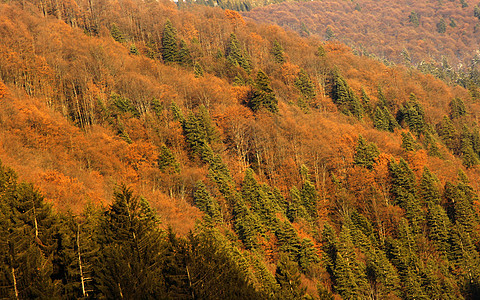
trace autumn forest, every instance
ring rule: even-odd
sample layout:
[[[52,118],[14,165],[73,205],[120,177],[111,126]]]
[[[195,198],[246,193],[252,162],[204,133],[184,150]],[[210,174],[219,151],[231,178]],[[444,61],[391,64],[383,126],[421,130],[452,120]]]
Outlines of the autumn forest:
[[[383,46],[373,38],[369,49],[359,50],[358,44],[369,35],[341,35],[339,31],[352,26],[342,21],[349,14],[372,13],[379,0],[291,2],[266,6],[269,2],[172,2],[164,0],[0,0],[0,299],[478,299],[480,295],[480,126],[480,71],[474,63],[475,35],[480,9],[471,1],[426,1],[426,7],[440,6],[450,13],[457,6],[466,10],[464,18],[451,17],[466,30],[459,48],[448,43],[458,34],[440,39],[424,28],[431,27],[426,8],[416,10],[419,24],[408,30],[425,33],[424,43],[409,48],[400,61],[387,56],[406,47],[393,42],[384,57],[370,55]],[[338,7],[329,27],[319,24],[319,31],[335,35],[314,34],[312,25],[320,14],[309,13],[304,6]],[[279,21],[288,14],[312,18],[302,23]],[[447,68],[447,60],[468,66]]]

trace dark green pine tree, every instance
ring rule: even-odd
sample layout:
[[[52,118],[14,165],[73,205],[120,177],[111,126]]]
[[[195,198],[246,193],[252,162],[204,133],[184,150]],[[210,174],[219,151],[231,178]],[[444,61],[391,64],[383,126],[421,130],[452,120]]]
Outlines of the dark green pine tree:
[[[193,156],[198,155],[202,155],[204,149],[207,144],[207,135],[203,126],[202,127],[202,122],[199,117],[191,113],[185,120],[183,123],[183,130],[186,143],[189,147],[190,151]]]
[[[348,84],[344,78],[339,74],[338,70],[335,70],[333,74],[332,97],[333,101],[337,106],[342,113],[347,115],[351,115],[359,119],[362,117],[363,113],[362,106],[358,98]]]
[[[194,67],[194,74],[196,78],[203,77],[204,75],[204,71],[201,65],[197,62],[195,62]]]
[[[101,246],[97,263],[95,265],[97,269],[97,287],[106,298],[163,298],[166,293],[164,285],[162,267],[162,235],[158,227],[158,222],[147,201],[134,195],[132,190],[124,185],[115,190],[113,203],[105,214],[101,224],[101,234],[98,239]]]
[[[424,132],[426,126],[425,115],[424,109],[418,101],[415,95],[411,94],[409,99],[403,106],[399,111],[397,117],[398,122],[404,121],[408,126],[411,132],[415,133],[418,136]]]
[[[439,149],[437,145],[436,139],[435,139],[429,129],[425,134],[424,144],[426,149],[428,150],[428,155],[432,156],[441,157],[441,154]]]
[[[444,116],[444,117],[440,123],[436,125],[436,129],[438,134],[444,143],[447,147],[449,149],[455,154],[459,154],[460,152],[460,147],[458,139],[458,134],[451,120],[446,116]]]
[[[362,88],[361,93],[361,102],[364,113],[371,118],[373,118],[373,110],[371,100],[369,96],[367,94],[364,88]]]
[[[281,251],[288,255],[291,260],[298,262],[301,257],[302,244],[294,228],[289,221],[285,221],[280,224],[277,229],[275,233],[276,236],[280,245],[280,251]]]
[[[125,42],[125,38],[121,32],[118,27],[114,22],[111,26],[110,33],[114,40],[120,43],[121,43]]]
[[[373,119],[373,123],[375,128],[379,130],[386,131],[390,130],[389,129],[389,123],[384,114],[384,110],[378,106],[377,106],[375,110],[375,113]]]
[[[278,112],[278,101],[273,90],[270,85],[270,81],[267,75],[261,70],[259,70],[256,77],[255,81],[255,85],[252,92],[249,100],[248,105],[254,112],[256,112],[263,108],[273,113]]]
[[[258,240],[257,233],[262,229],[262,225],[257,215],[253,212],[249,208],[239,196],[235,202],[233,211],[234,223],[234,227],[240,239],[243,243],[247,249],[253,249],[257,248],[258,244]]]
[[[181,39],[178,49],[177,61],[181,66],[188,67],[192,66],[193,62],[190,52],[190,51],[185,41]]]
[[[159,169],[165,172],[174,173],[178,173],[180,170],[180,166],[175,157],[173,153],[164,145],[162,145],[159,150],[159,155],[157,161],[157,162]]]
[[[479,164],[480,164],[480,161],[478,155],[475,151],[473,146],[472,139],[473,136],[470,131],[468,127],[464,125],[462,129],[462,132],[460,136],[460,144],[462,157],[462,161],[463,165],[467,168],[471,168]]]
[[[225,50],[225,56],[228,62],[233,66],[237,66],[243,68],[248,74],[251,70],[251,64],[249,60],[243,52],[240,46],[240,44],[235,34],[231,33],[229,41]]]
[[[450,230],[451,232],[452,225],[443,207],[438,204],[430,204],[428,210],[427,217],[428,233],[428,237],[434,242],[439,252],[446,255],[449,250]]]
[[[322,253],[322,257],[323,263],[327,271],[333,279],[336,262],[338,250],[338,241],[337,236],[333,227],[327,222],[324,226],[322,233],[322,243],[321,241],[322,249],[321,247]]]
[[[385,106],[383,108],[383,114],[388,125],[388,130],[393,133],[396,128],[400,128],[400,126],[396,120],[393,116],[390,110]]]
[[[320,44],[317,48],[317,52],[316,50],[315,55],[321,58],[326,56],[327,53],[322,44]]]
[[[129,51],[131,55],[138,55],[140,54],[135,44],[132,43],[130,47],[130,51]]]
[[[295,81],[295,85],[297,88],[301,93],[305,99],[310,100],[314,98],[316,96],[315,87],[308,75],[305,71],[304,69],[301,69]]]
[[[293,186],[290,191],[290,195],[291,201],[289,202],[288,203],[286,215],[291,222],[293,222],[299,218],[308,219],[308,214],[305,207],[302,205],[301,194],[297,187]]]
[[[420,226],[423,219],[423,213],[420,207],[419,199],[416,196],[416,182],[415,175],[403,158],[401,158],[398,164],[392,160],[389,165],[389,169],[392,180],[391,192],[396,202],[401,208],[405,209],[406,216],[411,223],[415,233],[420,230]]]
[[[7,299],[52,299],[61,297],[58,288],[63,289],[62,283],[55,283],[54,278],[64,275],[57,268],[62,266],[60,261],[53,262],[53,257],[58,257],[63,247],[58,245],[59,221],[43,198],[30,184],[17,184],[16,173],[0,164],[0,266],[0,297]]]
[[[406,151],[415,151],[417,148],[418,147],[416,143],[414,138],[410,132],[402,132],[401,134],[402,138],[402,142],[401,147],[402,148]]]
[[[422,281],[420,276],[421,266],[421,262],[417,255],[418,249],[415,239],[416,235],[414,233],[407,220],[402,218],[398,230],[398,239],[387,238],[386,245],[388,256],[390,260],[398,270],[402,286],[401,290],[403,299],[427,299],[426,294],[422,286]]]
[[[446,32],[447,26],[446,27],[446,22],[442,17],[441,20],[436,24],[437,32],[442,34]]]
[[[284,50],[280,43],[276,40],[275,40],[272,48],[271,53],[273,56],[274,61],[279,64],[282,64],[286,62],[286,60],[284,56]]]
[[[161,50],[163,61],[166,63],[172,63],[177,62],[178,54],[178,49],[177,40],[176,36],[177,34],[176,30],[170,20],[167,20],[164,26],[162,37],[162,46]]]
[[[462,283],[462,287],[466,299],[475,299],[478,297],[480,290],[480,256],[472,240],[471,234],[466,230],[460,224],[456,224],[451,230],[451,238],[450,242],[451,246],[449,253],[449,260],[452,261],[457,269],[457,278],[461,277],[456,281]]]
[[[427,167],[424,167],[422,177],[419,185],[418,194],[425,204],[429,205],[440,204],[441,199],[441,195],[440,191],[438,187],[438,180],[435,175],[431,173]]]
[[[304,296],[306,292],[306,288],[302,287],[301,284],[300,273],[298,269],[297,264],[292,261],[285,255],[281,255],[280,259],[277,266],[275,274],[275,278],[280,286],[281,288],[279,295],[279,299],[284,299],[289,300],[300,299]]]
[[[414,11],[412,11],[409,16],[409,22],[413,24],[415,28],[419,26],[419,19],[418,14]]]
[[[310,180],[307,167],[303,164],[301,167],[301,172],[303,179],[302,188],[300,192],[301,203],[305,208],[311,220],[315,220],[318,216],[317,208],[318,202],[318,196],[314,186]]]
[[[371,247],[366,254],[367,257],[366,262],[366,271],[367,279],[375,299],[385,299],[393,295],[398,293],[400,286],[400,281],[399,276],[395,268],[388,259],[384,251]]]
[[[340,234],[339,238],[337,255],[335,263],[334,275],[335,289],[344,299],[360,299],[366,297],[368,283],[365,271],[365,267],[359,262],[355,253],[354,248],[348,227],[344,225]]]
[[[193,196],[194,204],[210,218],[210,220],[217,222],[221,220],[221,215],[220,208],[218,203],[211,195],[202,181],[197,182]]]
[[[359,135],[354,157],[354,164],[370,169],[372,169],[375,163],[377,158],[380,153],[375,143],[369,143],[364,139],[362,135]]]
[[[461,181],[457,185],[455,191],[454,197],[454,201],[455,223],[461,225],[468,233],[474,232],[474,229],[478,224],[479,219],[474,207],[474,203],[478,201],[478,197],[472,187],[466,183]]]
[[[317,253],[313,243],[310,239],[304,238],[301,242],[300,250],[298,260],[299,265],[303,272],[306,272],[310,266],[319,262],[320,260]]]
[[[449,115],[451,119],[456,119],[466,115],[466,108],[464,103],[462,99],[458,98],[454,98],[449,104]]]

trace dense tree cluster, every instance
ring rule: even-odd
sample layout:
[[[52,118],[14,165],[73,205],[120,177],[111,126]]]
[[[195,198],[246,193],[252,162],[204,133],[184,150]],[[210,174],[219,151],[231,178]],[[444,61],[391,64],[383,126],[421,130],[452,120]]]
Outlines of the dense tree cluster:
[[[471,89],[452,87],[412,69],[390,66],[353,54],[349,48],[335,41],[323,43],[314,37],[302,37],[275,26],[246,23],[238,13],[199,6],[178,9],[173,3],[158,1],[76,1],[38,2],[25,0],[0,5],[0,157],[17,170],[21,181],[8,167],[0,169],[0,298],[114,298],[239,299],[430,298],[475,299],[479,292],[479,185],[480,137],[476,119],[479,108]],[[355,14],[367,10],[360,2]],[[305,22],[304,35],[314,27]],[[342,33],[332,29],[330,39]],[[426,18],[419,14],[420,28]]]

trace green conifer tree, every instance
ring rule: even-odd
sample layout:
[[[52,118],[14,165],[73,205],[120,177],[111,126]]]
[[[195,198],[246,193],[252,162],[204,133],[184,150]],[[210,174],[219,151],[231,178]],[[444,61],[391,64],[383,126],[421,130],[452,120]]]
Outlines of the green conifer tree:
[[[300,273],[296,264],[289,259],[287,255],[281,255],[275,274],[276,279],[281,288],[280,295],[280,299],[300,299],[304,296],[306,292],[305,288],[301,286]]]
[[[251,96],[249,100],[248,106],[255,112],[263,108],[273,113],[278,112],[278,101],[273,90],[270,85],[270,81],[267,75],[261,70],[259,70],[256,77],[255,81],[255,85]]]
[[[397,118],[399,122],[404,121],[408,125],[409,129],[413,132],[418,136],[424,132],[426,125],[424,109],[418,101],[415,95],[411,94],[409,99],[403,106],[399,111]]]
[[[316,96],[315,87],[307,74],[304,69],[301,69],[295,81],[295,85],[297,88],[301,93],[305,99],[310,100],[312,99]]]
[[[161,50],[163,61],[166,63],[172,63],[177,62],[178,54],[178,49],[177,40],[176,36],[177,34],[176,30],[170,20],[167,20],[164,26],[162,37],[162,46]]]
[[[423,200],[425,204],[429,205],[440,204],[441,196],[439,189],[437,185],[438,184],[438,180],[435,175],[431,173],[427,167],[424,168],[418,191],[419,197]]]
[[[368,143],[360,134],[355,151],[354,160],[354,164],[370,169],[372,169],[375,163],[377,158],[380,153],[375,143]]]
[[[177,62],[182,66],[186,67],[190,67],[192,64],[192,59],[189,48],[184,40],[181,40],[179,45],[178,50]]]
[[[464,103],[462,99],[458,98],[453,98],[451,102],[449,104],[449,115],[451,119],[456,119],[466,115],[466,108]]]
[[[276,40],[275,39],[271,52],[273,56],[275,62],[279,64],[282,64],[286,62],[286,60],[284,56],[284,50],[280,43]]]
[[[402,132],[401,134],[402,138],[402,142],[401,147],[406,151],[414,151],[418,148],[417,147],[414,137],[411,134],[410,132]]]

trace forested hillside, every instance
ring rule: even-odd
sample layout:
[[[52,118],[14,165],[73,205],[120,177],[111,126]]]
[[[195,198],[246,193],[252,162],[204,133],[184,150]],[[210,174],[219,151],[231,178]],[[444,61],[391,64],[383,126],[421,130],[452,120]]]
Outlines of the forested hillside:
[[[247,22],[235,11],[193,5],[181,9],[168,1],[24,1],[0,3],[0,258],[0,298],[23,298],[288,299],[433,299],[477,299],[480,294],[480,234],[479,213],[480,163],[479,102],[467,88],[450,85],[406,66],[390,66],[359,55],[340,42],[300,36],[277,26]]]
[[[467,85],[469,80],[479,75],[471,74],[471,68],[478,69],[479,52],[480,10],[478,1],[472,0],[438,1],[434,0],[424,1],[413,1],[409,0],[389,1],[355,0],[356,1],[326,0],[295,3],[283,3],[254,9],[244,15],[258,22],[271,22],[296,31],[303,36],[315,35],[322,39],[340,41],[354,48],[358,54],[372,56],[392,62],[405,64],[409,66],[416,66],[423,71]],[[479,78],[474,78],[477,84]]]

